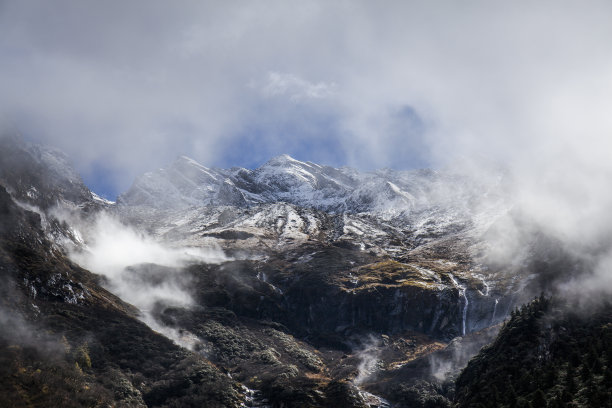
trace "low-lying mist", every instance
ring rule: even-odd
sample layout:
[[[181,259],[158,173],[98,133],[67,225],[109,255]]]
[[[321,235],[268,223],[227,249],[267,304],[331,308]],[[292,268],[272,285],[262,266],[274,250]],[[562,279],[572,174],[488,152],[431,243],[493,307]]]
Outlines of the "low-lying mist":
[[[0,343],[16,344],[23,348],[29,347],[34,348],[46,355],[63,355],[65,350],[60,338],[46,331],[32,325],[19,311],[6,308],[0,304],[0,326],[3,330],[0,330]]]
[[[536,274],[537,291],[571,298],[589,297],[591,303],[612,292],[612,217],[609,212],[612,207],[612,193],[609,188],[612,173],[602,161],[597,167],[584,161],[568,161],[571,157],[560,158],[548,161],[545,157],[540,163],[522,162],[510,163],[511,180],[507,187],[511,198],[510,211],[495,221],[482,237],[487,246],[483,261],[494,269],[503,270],[512,275],[519,274]],[[581,153],[578,145],[577,154]]]
[[[194,305],[190,290],[190,277],[183,271],[186,266],[196,263],[219,263],[229,260],[219,247],[198,248],[174,247],[160,243],[147,234],[122,223],[112,215],[102,212],[94,218],[93,222],[86,223],[81,220],[71,223],[82,237],[85,245],[74,247],[68,255],[81,266],[105,278],[107,288],[123,300],[136,306],[141,312],[141,319],[155,330],[169,337],[181,345],[190,346],[189,341],[185,342],[182,334],[171,328],[163,326],[154,316],[154,312],[161,307],[188,307]]]
[[[359,359],[359,363],[357,367],[357,376],[353,379],[353,383],[357,386],[361,386],[365,382],[372,376],[375,375],[378,368],[379,359],[381,350],[380,351],[381,341],[372,335],[370,336],[362,340],[362,344],[358,348],[354,350]]]

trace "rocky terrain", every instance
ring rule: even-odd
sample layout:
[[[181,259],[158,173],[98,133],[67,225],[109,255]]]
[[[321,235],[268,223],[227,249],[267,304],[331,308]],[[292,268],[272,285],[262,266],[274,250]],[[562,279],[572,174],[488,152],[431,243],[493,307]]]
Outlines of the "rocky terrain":
[[[488,261],[485,234],[493,233],[500,220],[513,216],[502,174],[477,184],[464,175],[449,172],[384,170],[368,173],[298,161],[286,155],[274,158],[257,169],[210,169],[182,156],[170,166],[142,176],[114,204],[91,193],[60,152],[29,144],[14,136],[1,139],[0,161],[2,308],[2,365],[1,398],[21,406],[67,405],[82,406],[386,406],[450,406],[454,396],[454,378],[481,346],[488,343],[512,310],[544,290],[540,271],[547,269],[530,258],[513,268]],[[561,262],[558,256],[543,266]]]

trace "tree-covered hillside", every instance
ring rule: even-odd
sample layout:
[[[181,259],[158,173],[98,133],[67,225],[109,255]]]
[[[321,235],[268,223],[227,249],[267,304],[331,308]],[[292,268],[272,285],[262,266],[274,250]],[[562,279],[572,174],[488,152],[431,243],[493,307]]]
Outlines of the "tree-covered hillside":
[[[459,407],[612,407],[612,306],[608,305],[587,311],[574,305],[541,297],[513,312],[510,319],[504,326],[495,342],[485,348],[471,361],[457,380],[455,401]]]

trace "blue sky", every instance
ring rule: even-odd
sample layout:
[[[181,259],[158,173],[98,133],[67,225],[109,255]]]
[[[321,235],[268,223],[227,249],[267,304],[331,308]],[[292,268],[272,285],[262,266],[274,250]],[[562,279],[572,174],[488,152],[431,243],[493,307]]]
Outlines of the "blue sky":
[[[591,158],[608,149],[612,87],[611,72],[612,4],[606,1],[575,2],[567,1],[519,2],[474,1],[389,1],[384,8],[369,1],[175,1],[135,1],[85,2],[74,0],[8,1],[0,2],[0,125],[18,128],[27,138],[64,149],[93,190],[110,198],[127,189],[138,174],[168,165],[179,155],[187,155],[208,166],[254,168],[277,154],[287,153],[299,159],[366,170],[385,167],[401,169],[449,166],[458,161],[486,160],[515,166],[517,173],[531,173],[526,157],[554,167],[560,152],[570,152],[575,165],[592,162]]]

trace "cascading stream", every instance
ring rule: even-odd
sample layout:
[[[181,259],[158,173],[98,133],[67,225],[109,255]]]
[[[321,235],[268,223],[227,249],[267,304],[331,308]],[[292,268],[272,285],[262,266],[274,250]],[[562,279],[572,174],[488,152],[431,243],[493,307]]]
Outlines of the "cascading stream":
[[[496,311],[499,301],[496,297],[494,305],[493,313],[491,321],[494,322],[495,320],[496,315]]]
[[[453,274],[449,273],[449,276],[452,281],[454,286],[459,289],[460,294],[464,299],[464,305],[462,313],[462,335],[464,336],[466,333],[466,326],[467,314],[469,302],[466,291],[466,286],[460,284],[456,279]]]

